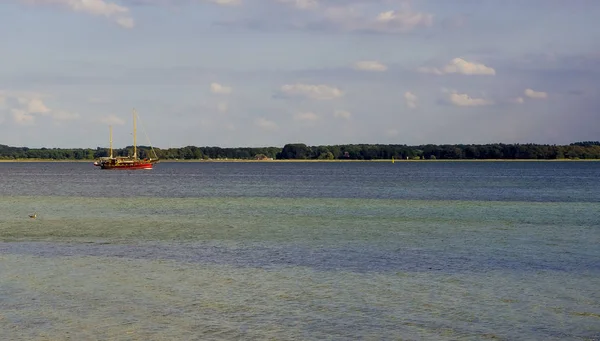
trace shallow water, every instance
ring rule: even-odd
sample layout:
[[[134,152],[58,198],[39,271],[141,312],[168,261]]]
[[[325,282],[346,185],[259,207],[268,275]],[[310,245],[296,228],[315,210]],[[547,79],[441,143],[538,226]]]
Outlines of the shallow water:
[[[0,164],[0,333],[11,340],[99,339],[120,340],[228,340],[233,339],[256,340],[470,340],[493,339],[516,340],[588,340],[600,338],[600,190],[599,163],[510,163],[397,163],[393,165],[381,163],[311,163],[159,164],[153,171],[123,172],[100,171],[87,164]],[[37,210],[38,219],[29,219],[26,215]]]

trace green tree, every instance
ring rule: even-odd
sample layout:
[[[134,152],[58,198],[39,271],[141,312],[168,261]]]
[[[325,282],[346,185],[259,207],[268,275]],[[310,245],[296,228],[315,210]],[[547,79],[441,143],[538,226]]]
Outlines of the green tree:
[[[283,148],[281,152],[277,156],[278,159],[307,159],[310,154],[310,149],[304,144],[296,143],[298,144],[286,144]]]

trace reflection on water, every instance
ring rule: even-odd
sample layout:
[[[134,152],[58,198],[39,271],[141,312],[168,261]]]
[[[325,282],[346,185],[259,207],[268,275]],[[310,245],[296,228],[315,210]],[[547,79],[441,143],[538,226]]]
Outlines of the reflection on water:
[[[600,245],[598,185],[590,185],[587,179],[600,171],[586,166],[557,165],[553,171],[546,163],[491,166],[444,163],[419,169],[390,170],[389,164],[354,164],[349,165],[291,164],[213,165],[162,165],[139,176],[124,172],[89,172],[81,176],[82,164],[47,165],[44,169],[13,164],[8,176],[20,184],[0,183],[0,333],[7,340],[101,339],[120,340],[202,339],[287,340],[417,340],[483,340],[487,339],[584,340],[600,337]],[[115,195],[117,187],[132,188],[136,195]],[[72,178],[72,183],[55,184],[61,178]],[[396,180],[386,188],[382,180]],[[38,219],[27,218],[35,210]]]

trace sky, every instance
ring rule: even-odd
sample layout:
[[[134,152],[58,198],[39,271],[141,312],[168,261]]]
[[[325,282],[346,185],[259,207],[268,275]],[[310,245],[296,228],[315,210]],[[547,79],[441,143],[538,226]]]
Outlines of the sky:
[[[92,148],[108,146],[110,124],[113,131],[113,144],[117,149],[132,144],[132,109],[138,111],[137,143],[162,148],[190,146],[255,147],[302,143],[313,145],[368,143],[394,144],[525,143],[563,144],[600,139],[600,0],[156,0],[4,0],[0,2],[0,144],[38,148]]]

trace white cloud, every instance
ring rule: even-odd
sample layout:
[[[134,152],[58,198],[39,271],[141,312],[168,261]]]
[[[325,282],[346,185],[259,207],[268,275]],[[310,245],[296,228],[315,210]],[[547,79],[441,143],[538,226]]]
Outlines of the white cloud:
[[[264,130],[271,131],[277,130],[278,129],[278,125],[274,122],[262,117],[255,119],[255,125]]]
[[[228,6],[234,6],[241,5],[242,1],[243,0],[208,0],[211,2],[219,5]]]
[[[358,70],[367,71],[373,71],[380,72],[385,71],[388,69],[386,65],[380,62],[376,61],[359,61],[354,64],[354,69]]]
[[[124,1],[131,2],[139,5],[176,6],[193,2],[205,2],[223,6],[235,6],[243,4],[243,0],[192,0],[194,1],[186,0],[121,0]]]
[[[319,120],[319,116],[312,112],[301,112],[303,113],[298,113],[294,115],[294,120],[299,121],[315,121]]]
[[[53,5],[65,7],[77,12],[81,12],[92,15],[103,16],[111,19],[121,26],[127,28],[132,28],[134,25],[134,21],[129,14],[129,10],[127,7],[121,6],[113,2],[109,2],[102,0],[19,0],[24,3],[34,5]]]
[[[392,10],[380,13],[376,18],[372,27],[382,31],[399,32],[408,32],[420,26],[428,27],[432,25],[433,21],[433,15],[428,13],[416,12],[411,11],[409,7],[402,10],[396,11]]]
[[[133,28],[135,25],[134,19],[130,17],[120,17],[115,20],[119,25],[125,28]]]
[[[450,74],[455,73],[465,75],[495,75],[496,73],[495,69],[492,68],[480,63],[469,62],[461,58],[454,58],[453,60],[441,69],[433,67],[419,67],[417,70],[418,72],[439,75]]]
[[[11,109],[11,114],[13,118],[14,122],[20,125],[30,125],[34,123],[36,118],[25,110],[19,109]]]
[[[231,94],[233,90],[232,87],[225,86],[217,83],[211,83],[210,87],[210,91],[214,94],[225,94],[223,95]]]
[[[99,121],[102,123],[109,125],[124,125],[125,123],[125,121],[117,116],[113,114],[111,114],[100,118]]]
[[[35,119],[36,115],[48,116],[57,121],[78,119],[79,115],[75,113],[71,113],[67,111],[59,110],[51,110],[41,99],[48,96],[41,94],[22,92],[12,92],[0,91],[4,96],[0,97],[0,99],[12,99],[11,105],[5,103],[1,106],[9,108],[14,122],[23,125],[27,125],[35,123]]]
[[[334,115],[335,118],[346,119],[350,119],[351,117],[351,113],[347,111],[343,110],[336,110],[333,115]]]
[[[323,100],[329,100],[341,97],[344,95],[343,91],[335,87],[330,86],[326,85],[315,85],[298,83],[296,84],[291,84],[283,85],[280,90],[281,94],[290,97],[304,97],[312,99]]]
[[[277,0],[278,2],[292,5],[293,6],[298,9],[305,10],[311,10],[316,9],[320,6],[317,0]]]
[[[414,94],[410,92],[405,92],[404,96],[406,104],[407,107],[411,109],[415,109],[417,106],[418,97]]]
[[[426,27],[431,26],[433,22],[433,15],[428,13],[412,11],[409,2],[402,2],[400,10],[387,10],[374,15],[370,1],[324,1],[320,2],[316,0],[275,0],[277,2],[290,5],[297,9],[304,10],[310,14],[303,19],[294,21],[294,27],[299,28],[314,27],[315,22],[321,28],[351,32],[356,31],[360,32],[364,31],[384,33],[402,33],[411,31],[419,26]]]
[[[548,93],[544,92],[535,91],[529,88],[524,91],[525,96],[526,96],[533,99],[543,99],[547,98],[547,94]]]
[[[411,31],[420,26],[425,27],[431,26],[433,21],[433,16],[427,13],[415,12],[408,8],[397,11],[392,10],[379,13],[377,16],[373,17],[356,7],[330,7],[325,12],[326,19],[332,24],[338,28],[345,31],[368,31],[384,33],[405,33]]]
[[[37,98],[33,98],[19,97],[18,100],[19,103],[25,105],[27,108],[27,112],[31,114],[35,113],[44,114],[50,112],[50,109],[45,105],[41,99]]]
[[[473,98],[466,94],[463,94],[454,93],[450,94],[450,102],[455,105],[458,106],[482,106],[489,105],[493,104],[493,102],[489,100],[481,98]]]

